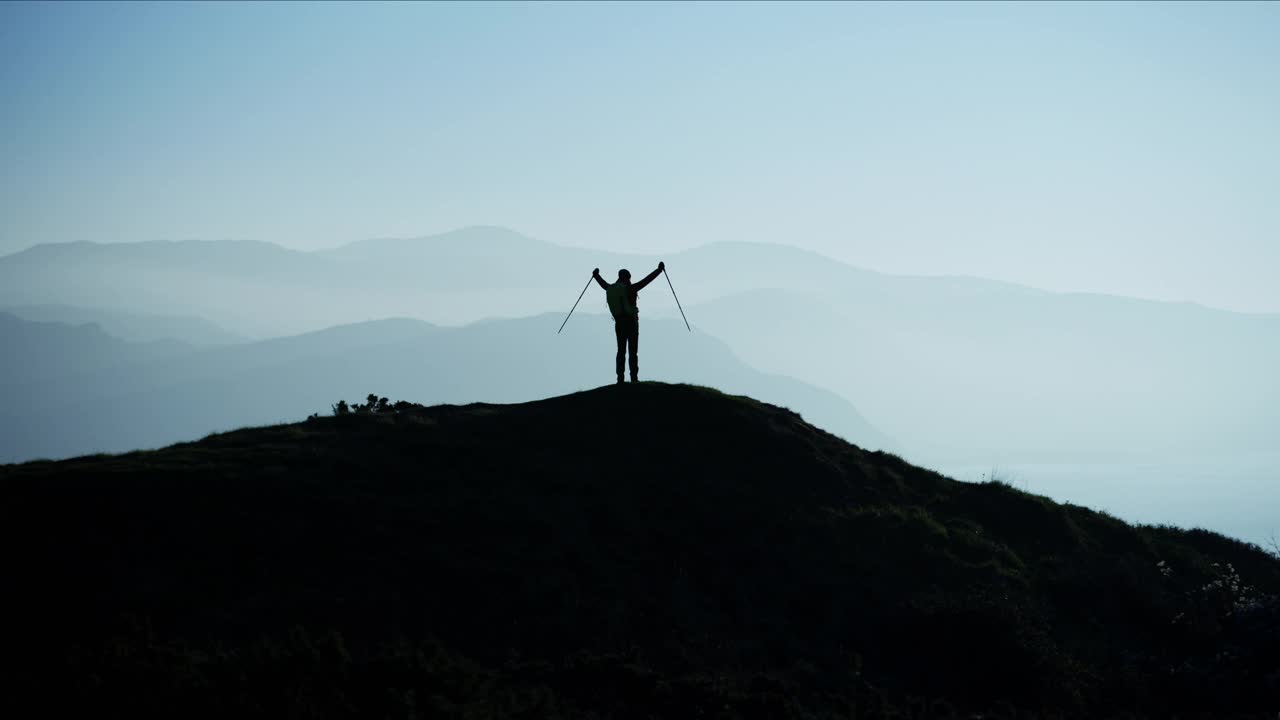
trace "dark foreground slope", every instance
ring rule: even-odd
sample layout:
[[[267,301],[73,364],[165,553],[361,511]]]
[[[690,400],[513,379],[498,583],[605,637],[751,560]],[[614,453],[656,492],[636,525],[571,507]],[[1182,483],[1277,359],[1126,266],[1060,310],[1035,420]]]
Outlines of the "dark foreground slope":
[[[237,431],[158,451],[0,467],[8,651],[23,667],[3,703],[37,698],[46,717],[80,709],[103,715],[187,717],[874,717],[892,707],[925,717],[1012,707],[1096,717],[1128,709],[1158,716],[1205,709],[1218,716],[1280,710],[1275,592],[1280,591],[1280,562],[1262,551],[1207,532],[1131,527],[1111,517],[999,486],[957,483],[884,454],[863,452],[773,406],[700,388],[644,383],[511,406],[404,406],[399,413],[315,418],[304,423]]]

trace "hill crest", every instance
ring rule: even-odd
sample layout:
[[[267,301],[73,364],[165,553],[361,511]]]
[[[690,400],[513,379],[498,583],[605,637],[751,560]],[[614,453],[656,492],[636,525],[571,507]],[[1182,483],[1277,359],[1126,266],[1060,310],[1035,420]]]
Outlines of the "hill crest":
[[[195,698],[218,698],[208,713],[276,706],[303,682],[311,702],[380,714],[407,692],[445,716],[492,709],[520,698],[568,716],[633,712],[670,716],[695,707],[731,708],[730,716],[828,715],[875,694],[942,698],[953,707],[981,712],[1007,700],[1019,708],[1058,709],[1094,716],[1116,710],[1258,710],[1270,700],[1280,562],[1260,550],[1207,532],[1130,526],[1112,517],[992,484],[963,484],[832,437],[785,409],[701,387],[639,382],[513,405],[411,405],[230,432],[156,451],[0,467],[2,554],[20,616],[32,619],[17,644],[68,672],[66,664],[120,681],[48,697],[89,706],[132,707],[165,686],[165,711],[198,707]]]

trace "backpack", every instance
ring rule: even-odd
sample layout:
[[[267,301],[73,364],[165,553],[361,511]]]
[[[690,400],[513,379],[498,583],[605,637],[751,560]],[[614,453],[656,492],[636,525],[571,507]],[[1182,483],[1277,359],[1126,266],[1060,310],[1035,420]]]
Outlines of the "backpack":
[[[608,287],[606,297],[610,311],[615,321],[625,319],[633,318],[638,314],[630,299],[627,285],[622,282],[616,282]]]

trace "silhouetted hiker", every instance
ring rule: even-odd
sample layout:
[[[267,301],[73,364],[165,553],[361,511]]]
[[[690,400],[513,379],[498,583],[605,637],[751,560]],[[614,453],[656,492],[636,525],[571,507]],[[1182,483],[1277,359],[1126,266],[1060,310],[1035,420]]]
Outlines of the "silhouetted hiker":
[[[638,293],[666,269],[661,261],[656,269],[637,283],[631,283],[629,270],[619,269],[617,281],[611,285],[606,283],[601,277],[598,268],[594,269],[592,276],[605,291],[609,308],[615,322],[615,332],[617,343],[616,368],[617,383],[624,383],[624,358],[628,353],[629,346],[630,373],[632,382],[638,382],[638,316],[637,299]]]

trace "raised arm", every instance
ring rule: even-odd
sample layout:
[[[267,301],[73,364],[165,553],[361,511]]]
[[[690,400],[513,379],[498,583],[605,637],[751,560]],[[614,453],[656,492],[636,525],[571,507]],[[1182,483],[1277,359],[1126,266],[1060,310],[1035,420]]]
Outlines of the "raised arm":
[[[601,277],[599,273],[599,269],[597,268],[593,270],[593,278],[601,287],[607,291],[609,286]]]
[[[638,282],[634,284],[634,290],[638,292],[644,288],[665,270],[665,264],[660,261],[658,268],[649,274]]]

